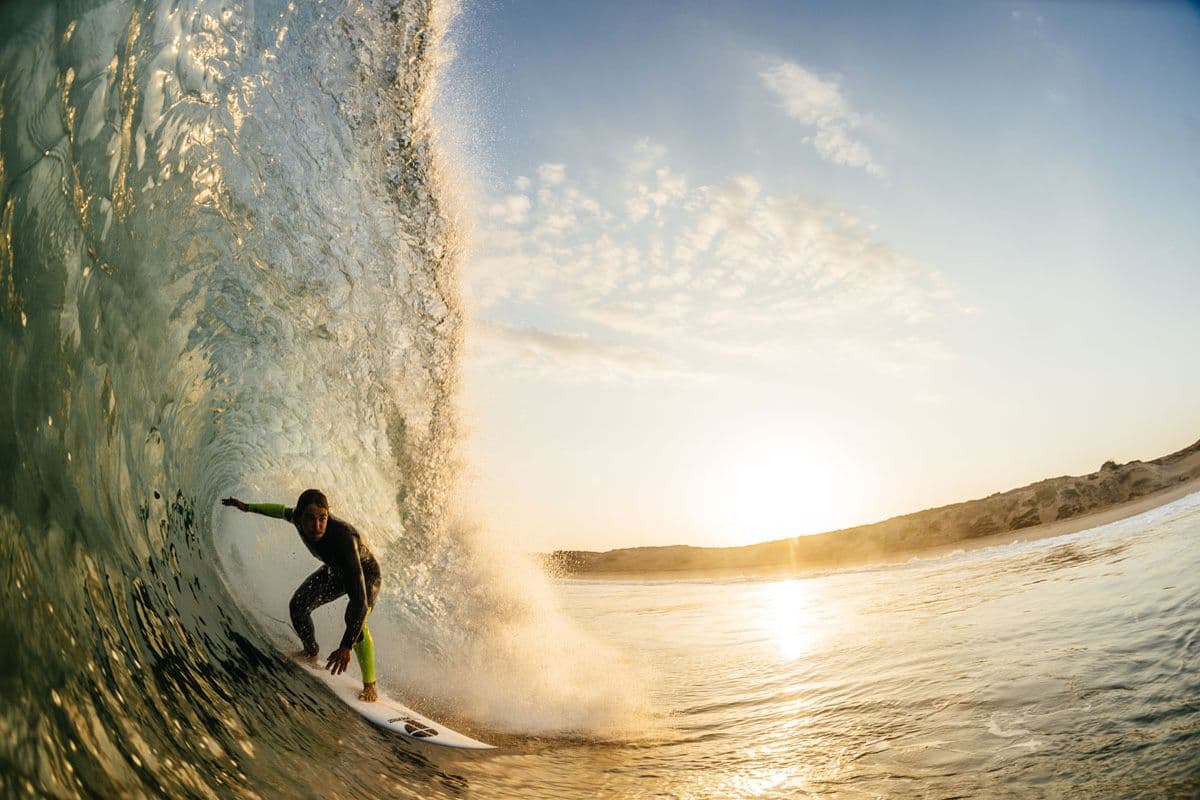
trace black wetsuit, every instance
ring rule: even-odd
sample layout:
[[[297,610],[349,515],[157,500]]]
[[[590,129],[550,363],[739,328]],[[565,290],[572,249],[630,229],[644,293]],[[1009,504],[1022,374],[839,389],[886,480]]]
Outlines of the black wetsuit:
[[[322,567],[310,575],[295,592],[288,605],[293,625],[304,646],[306,655],[315,656],[318,652],[311,615],[313,610],[344,595],[350,596],[345,616],[346,629],[340,644],[341,648],[349,648],[359,641],[367,614],[377,598],[381,583],[380,569],[364,538],[353,526],[333,516],[328,517],[325,533],[318,541],[312,541],[306,537],[293,516],[292,509],[287,509],[283,517],[294,524],[308,550],[323,563]]]

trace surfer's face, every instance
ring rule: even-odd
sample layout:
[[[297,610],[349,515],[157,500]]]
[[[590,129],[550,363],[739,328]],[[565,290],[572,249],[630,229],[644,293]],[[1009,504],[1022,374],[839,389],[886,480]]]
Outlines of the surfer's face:
[[[306,537],[313,540],[319,540],[324,536],[329,516],[329,511],[314,504],[309,504],[300,515],[300,527]]]

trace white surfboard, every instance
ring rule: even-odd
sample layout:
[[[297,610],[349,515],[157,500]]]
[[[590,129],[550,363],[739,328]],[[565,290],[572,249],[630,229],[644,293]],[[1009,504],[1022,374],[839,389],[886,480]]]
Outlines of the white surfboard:
[[[346,673],[336,676],[323,669],[302,662],[306,670],[317,677],[333,691],[340,699],[366,719],[379,727],[396,733],[407,739],[454,748],[484,750],[496,748],[451,729],[424,716],[379,691],[376,702],[365,702],[358,699],[362,684]]]

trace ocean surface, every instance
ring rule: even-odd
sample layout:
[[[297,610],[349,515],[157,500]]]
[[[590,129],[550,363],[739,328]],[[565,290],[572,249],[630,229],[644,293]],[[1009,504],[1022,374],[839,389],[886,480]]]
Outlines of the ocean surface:
[[[394,0],[79,2],[0,4],[0,643],[0,797],[267,798],[1196,797],[1200,783],[1200,495],[1092,532],[882,568],[768,581],[552,581],[457,508],[454,479],[460,447],[455,408],[464,317],[456,288],[467,228],[431,111],[452,6]],[[335,511],[365,532],[384,569],[384,590],[371,618],[382,689],[500,749],[468,754],[399,741],[363,722],[291,662],[286,599],[315,564],[287,525],[220,507],[221,496],[288,503],[308,485],[327,489]],[[327,647],[338,635],[341,607],[318,613],[318,636]]]

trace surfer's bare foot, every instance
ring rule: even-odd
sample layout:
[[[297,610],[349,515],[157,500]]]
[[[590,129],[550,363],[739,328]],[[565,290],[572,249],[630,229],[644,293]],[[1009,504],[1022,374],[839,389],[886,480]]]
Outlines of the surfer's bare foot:
[[[318,654],[308,654],[305,650],[300,650],[292,653],[293,658],[315,668],[318,666]]]
[[[358,699],[365,702],[374,702],[378,700],[376,689],[374,683],[368,683],[363,686],[362,691],[358,694]]]

